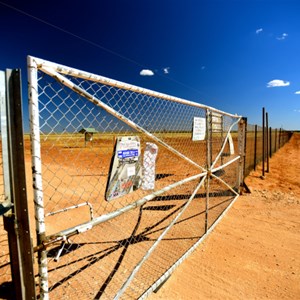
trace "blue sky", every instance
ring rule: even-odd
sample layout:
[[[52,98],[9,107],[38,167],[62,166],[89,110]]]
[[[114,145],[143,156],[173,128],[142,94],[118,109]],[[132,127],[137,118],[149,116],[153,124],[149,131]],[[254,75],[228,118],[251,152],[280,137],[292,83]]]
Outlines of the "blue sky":
[[[229,112],[245,116],[250,124],[261,124],[261,110],[264,105],[269,115],[269,126],[287,129],[300,129],[300,0],[284,0],[280,1],[268,0],[261,1],[201,0],[166,0],[56,1],[32,1],[0,0],[0,69],[13,68],[22,68],[24,89],[26,93],[26,56],[31,55],[129,83],[197,102]]]

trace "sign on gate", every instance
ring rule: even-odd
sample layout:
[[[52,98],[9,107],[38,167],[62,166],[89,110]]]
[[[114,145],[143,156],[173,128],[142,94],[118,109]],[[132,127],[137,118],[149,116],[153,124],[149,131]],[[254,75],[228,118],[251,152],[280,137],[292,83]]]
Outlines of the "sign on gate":
[[[153,91],[33,57],[28,57],[30,125],[32,157],[32,174],[36,224],[39,279],[39,295],[40,299],[58,298],[64,295],[69,299],[75,292],[81,299],[119,299],[124,297],[132,299],[141,298],[158,287],[173,269],[185,259],[217,222],[238,196],[239,176],[243,157],[238,154],[223,160],[223,154],[228,136],[240,122],[240,117],[194,102]],[[82,136],[78,132],[81,128],[94,129],[93,147],[84,147]],[[60,252],[60,262],[55,261],[58,241],[67,246]],[[64,216],[50,217],[57,212],[62,212]],[[69,207],[83,208],[73,213]],[[217,175],[217,171],[225,169],[222,177]],[[242,140],[242,135],[238,133],[238,141]],[[89,205],[89,211],[83,204]]]
[[[204,118],[198,117],[194,117],[193,130],[193,134],[192,139],[193,141],[197,141],[204,140],[205,139],[206,125],[206,119]]]
[[[140,142],[139,137],[133,136],[131,137],[119,137],[117,140],[110,176],[106,194],[106,200],[109,201],[114,199],[125,195],[139,188],[141,181],[141,174],[140,151]]]
[[[217,113],[213,113],[212,116],[212,131],[215,132],[222,132],[223,130],[223,125],[222,127],[223,121],[223,116],[221,114]]]

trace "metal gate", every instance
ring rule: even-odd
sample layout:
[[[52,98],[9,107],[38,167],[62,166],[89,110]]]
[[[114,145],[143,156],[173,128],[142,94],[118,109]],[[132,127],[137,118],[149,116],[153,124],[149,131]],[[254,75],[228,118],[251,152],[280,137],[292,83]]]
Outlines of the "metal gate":
[[[207,106],[141,88],[33,57],[28,57],[29,94],[30,106],[30,129],[33,194],[28,203],[34,203],[34,216],[36,223],[37,238],[34,242],[34,251],[38,253],[39,292],[41,299],[72,299],[76,296],[82,299],[143,298],[158,287],[170,274],[197,246],[239,195],[239,188],[243,175],[245,126],[242,118]],[[30,140],[25,135],[25,144]]]

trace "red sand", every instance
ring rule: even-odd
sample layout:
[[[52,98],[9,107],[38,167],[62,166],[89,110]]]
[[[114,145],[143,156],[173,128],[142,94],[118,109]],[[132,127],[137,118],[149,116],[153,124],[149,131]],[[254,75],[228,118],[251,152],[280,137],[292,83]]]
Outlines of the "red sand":
[[[300,168],[300,134],[294,134],[290,141],[273,156],[270,161],[270,172],[266,174],[264,181],[260,178],[261,172],[260,168],[247,177],[246,182],[253,193],[242,195],[211,234],[195,251],[172,275],[159,291],[150,295],[149,299],[300,299],[300,182],[299,178]]]

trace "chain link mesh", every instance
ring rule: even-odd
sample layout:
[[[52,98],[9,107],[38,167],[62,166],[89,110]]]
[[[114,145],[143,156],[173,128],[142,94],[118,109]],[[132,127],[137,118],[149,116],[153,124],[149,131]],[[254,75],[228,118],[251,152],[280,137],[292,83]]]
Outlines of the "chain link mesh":
[[[236,199],[241,181],[242,154],[246,154],[244,177],[262,160],[262,127],[247,124],[246,142],[238,123],[239,117],[218,111],[212,108],[125,84],[48,62],[42,61],[38,66],[37,81],[29,75],[29,91],[37,91],[37,102],[31,106],[31,125],[38,120],[38,137],[34,131],[24,137],[27,179],[28,187],[34,187],[34,195],[29,194],[29,207],[32,233],[36,228],[38,235],[32,237],[39,259],[35,266],[36,280],[40,279],[39,297],[47,299],[49,293],[50,299],[74,299],[109,299],[113,298],[132,299],[143,298],[156,289],[198,244]],[[0,217],[0,297],[9,297],[12,279],[9,253],[8,236]],[[268,152],[264,155],[272,155],[290,139],[291,133],[280,129],[269,129]],[[107,197],[113,171],[114,157],[118,157],[118,183],[125,192],[117,197]],[[205,137],[195,141],[193,134],[195,117],[202,120],[205,125]],[[118,142],[122,143],[125,139],[136,142],[138,149],[120,151],[125,156],[120,159]],[[0,204],[5,202],[2,150],[0,151]],[[36,160],[41,162],[41,186],[36,180]],[[46,232],[41,233],[38,225],[45,220]],[[30,152],[30,147],[39,150]],[[35,229],[34,218],[38,220]]]
[[[256,125],[247,124],[246,148],[245,167],[245,177],[254,169],[256,168],[256,165],[263,161],[263,127]],[[280,129],[273,129],[267,128],[269,129],[265,129],[265,157],[269,156],[270,157],[280,148],[287,142],[288,142],[291,136],[291,132]],[[266,136],[267,134],[266,130],[268,130],[268,141]],[[268,147],[266,146],[268,142]]]
[[[121,299],[135,299],[140,297],[196,244],[236,197],[239,182],[238,138],[236,124],[238,117],[211,112],[208,108],[172,101],[134,89],[122,88],[118,86],[72,75],[65,75],[65,79],[75,84],[72,88],[46,74],[42,68],[38,72],[38,112],[42,173],[42,187],[47,247],[48,279],[50,298],[111,299],[121,291]],[[141,186],[126,195],[107,201],[106,193],[115,152],[117,139],[123,137],[137,137],[141,147],[140,160],[144,156],[147,143],[155,144],[158,150],[155,165],[154,189],[144,191]],[[195,117],[207,120],[207,114],[211,114],[210,122],[205,124],[210,131],[210,140],[192,141],[193,121]],[[208,160],[213,167],[211,175],[207,176]],[[93,97],[92,101],[82,94],[82,90]],[[35,135],[31,137],[34,146],[36,142]],[[128,280],[136,268],[135,276]],[[232,146],[228,141],[231,132]],[[204,183],[197,189],[202,178]],[[143,261],[146,254],[150,256]],[[106,106],[113,110],[108,111]]]

